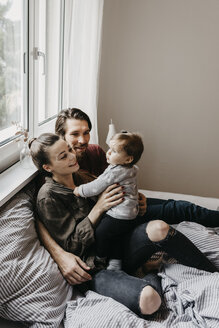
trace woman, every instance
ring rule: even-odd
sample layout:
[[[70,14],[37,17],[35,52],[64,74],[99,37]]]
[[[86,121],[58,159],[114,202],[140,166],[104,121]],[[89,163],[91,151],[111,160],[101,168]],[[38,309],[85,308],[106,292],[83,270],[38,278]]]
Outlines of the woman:
[[[103,213],[111,207],[122,202],[122,187],[112,186],[119,193],[113,196],[110,202],[104,202],[104,192],[94,204],[90,199],[77,198],[73,193],[74,187],[90,180],[77,172],[79,168],[75,153],[72,149],[68,147],[67,143],[57,135],[46,133],[30,143],[31,154],[34,162],[38,169],[43,169],[51,175],[40,189],[37,199],[37,208],[39,217],[58,244],[66,250],[76,254],[76,260],[80,262],[82,258],[81,266],[92,274],[92,278],[89,282],[89,288],[105,296],[109,296],[122,303],[140,316],[149,315],[157,311],[161,304],[162,293],[159,278],[155,275],[147,275],[143,280],[130,275],[154,253],[159,250],[163,250],[169,253],[183,264],[195,267],[202,270],[213,272],[218,271],[211,262],[182,234],[171,227],[163,221],[159,220],[147,222],[142,216],[142,223],[123,238],[123,269],[127,272],[106,270],[106,259],[98,259],[95,255],[95,229]]]

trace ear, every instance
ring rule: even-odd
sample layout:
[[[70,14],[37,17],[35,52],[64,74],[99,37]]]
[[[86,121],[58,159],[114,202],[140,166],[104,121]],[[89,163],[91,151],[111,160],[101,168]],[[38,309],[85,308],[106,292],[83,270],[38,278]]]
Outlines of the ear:
[[[49,164],[43,164],[43,166],[42,166],[44,170],[51,173],[52,171]]]
[[[128,156],[125,162],[125,164],[131,164],[132,163],[134,159],[133,156]]]

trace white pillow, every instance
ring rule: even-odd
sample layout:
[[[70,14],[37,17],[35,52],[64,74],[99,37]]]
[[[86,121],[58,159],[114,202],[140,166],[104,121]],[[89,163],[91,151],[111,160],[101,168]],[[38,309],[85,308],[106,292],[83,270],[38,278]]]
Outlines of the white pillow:
[[[28,193],[21,191],[1,209],[0,216],[0,279],[0,316],[4,318],[16,321],[28,322],[30,326],[35,328],[42,327],[58,327],[63,318],[67,302],[71,299],[72,292],[72,288],[63,278],[57,266],[44,247],[40,245],[35,228],[35,222],[33,214],[33,200]]]

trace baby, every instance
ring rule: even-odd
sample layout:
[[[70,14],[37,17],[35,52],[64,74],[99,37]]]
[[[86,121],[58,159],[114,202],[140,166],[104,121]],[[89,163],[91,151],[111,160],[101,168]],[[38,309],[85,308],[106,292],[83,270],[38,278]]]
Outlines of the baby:
[[[139,160],[144,149],[143,143],[141,137],[135,133],[117,133],[110,141],[110,147],[106,155],[107,161],[110,165],[108,167],[97,179],[89,183],[80,185],[74,189],[74,194],[85,198],[98,195],[102,192],[109,186],[115,183],[118,183],[124,187],[124,201],[118,205],[108,210],[95,230],[96,250],[99,257],[105,257],[109,255],[114,258],[109,261],[108,269],[115,270],[121,269],[121,254],[122,250],[118,246],[119,238],[132,229],[138,224],[143,223],[136,218],[138,214],[138,200],[137,177],[137,173],[138,169],[135,165]]]

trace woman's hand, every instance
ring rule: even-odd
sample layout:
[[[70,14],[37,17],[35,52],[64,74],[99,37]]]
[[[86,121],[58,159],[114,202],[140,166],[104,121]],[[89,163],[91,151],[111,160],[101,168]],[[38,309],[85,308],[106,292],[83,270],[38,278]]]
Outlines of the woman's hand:
[[[77,187],[76,186],[73,192],[75,196],[79,197],[80,195],[78,191],[80,189]]]
[[[142,216],[146,213],[147,205],[147,200],[145,196],[141,193],[138,193],[138,199],[139,211],[138,215],[141,216]]]
[[[62,256],[59,260],[59,268],[62,274],[69,284],[74,285],[80,284],[87,281],[92,279],[91,275],[86,272],[85,270],[89,270],[90,268],[77,256],[71,253],[67,252],[63,250],[63,252]]]
[[[91,211],[88,216],[92,224],[95,226],[98,222],[101,216],[104,212],[108,210],[112,207],[117,205],[123,202],[124,198],[123,187],[117,184],[110,185],[112,186],[107,187],[105,191],[101,194],[100,194],[97,202]]]
[[[112,184],[114,185],[109,186],[103,193],[99,195],[98,201],[96,204],[102,211],[102,213],[108,210],[112,207],[117,205],[121,203],[124,199],[123,187],[117,184]]]

